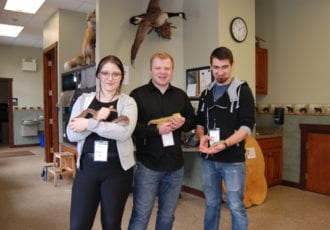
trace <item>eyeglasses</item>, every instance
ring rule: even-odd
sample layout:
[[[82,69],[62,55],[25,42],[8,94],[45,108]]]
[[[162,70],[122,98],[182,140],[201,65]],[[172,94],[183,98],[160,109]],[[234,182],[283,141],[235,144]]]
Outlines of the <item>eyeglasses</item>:
[[[112,73],[104,71],[105,72],[101,71],[100,73],[100,77],[105,80],[109,78],[111,76],[113,80],[119,80],[122,75],[120,72],[114,72]]]

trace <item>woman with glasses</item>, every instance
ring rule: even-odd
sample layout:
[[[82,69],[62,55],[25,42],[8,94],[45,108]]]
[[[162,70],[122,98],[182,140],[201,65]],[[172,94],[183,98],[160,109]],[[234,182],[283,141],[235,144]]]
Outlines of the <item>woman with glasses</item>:
[[[135,128],[137,117],[137,107],[134,99],[127,95],[120,92],[121,87],[124,75],[124,70],[122,62],[115,56],[110,55],[105,57],[100,61],[96,71],[96,76],[99,80],[99,90],[96,92],[83,94],[78,98],[73,107],[69,123],[67,127],[67,135],[70,141],[77,142],[77,173],[74,179],[72,190],[70,220],[70,230],[92,229],[99,203],[101,210],[101,221],[103,229],[121,229],[121,222],[124,209],[127,198],[131,190],[133,175],[133,167],[135,163],[133,152],[133,144],[131,136]]]

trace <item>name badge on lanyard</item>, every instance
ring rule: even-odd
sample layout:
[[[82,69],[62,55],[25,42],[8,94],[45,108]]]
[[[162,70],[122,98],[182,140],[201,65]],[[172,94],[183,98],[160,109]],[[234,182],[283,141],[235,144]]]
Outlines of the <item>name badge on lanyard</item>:
[[[106,162],[108,157],[108,141],[106,141],[98,140],[94,142],[94,161]]]
[[[169,146],[173,146],[174,145],[174,141],[173,134],[171,131],[170,133],[164,134],[163,133],[162,138],[163,146],[165,147]]]
[[[220,128],[213,128],[209,130],[209,135],[211,138],[209,142],[210,147],[211,146],[216,142],[220,141]]]

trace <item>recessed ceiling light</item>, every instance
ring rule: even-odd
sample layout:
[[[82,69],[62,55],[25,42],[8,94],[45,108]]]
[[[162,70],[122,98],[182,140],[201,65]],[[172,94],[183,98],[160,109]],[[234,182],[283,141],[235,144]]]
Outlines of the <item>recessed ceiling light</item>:
[[[25,1],[19,0],[7,0],[6,4],[4,9],[14,11],[26,13],[35,14],[41,6],[45,1],[46,0],[23,0]]]
[[[24,27],[20,26],[9,25],[5,24],[0,24],[0,36],[15,37],[17,37],[21,31],[22,31]]]

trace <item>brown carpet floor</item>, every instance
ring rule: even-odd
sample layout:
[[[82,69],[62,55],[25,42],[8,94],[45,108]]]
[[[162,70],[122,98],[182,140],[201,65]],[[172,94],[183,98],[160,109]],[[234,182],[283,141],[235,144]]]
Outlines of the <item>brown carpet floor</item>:
[[[0,152],[0,158],[3,157],[10,157],[25,156],[33,155],[35,154],[30,151],[13,151],[11,152]]]
[[[45,164],[43,160],[44,154],[44,149],[39,147],[19,149],[19,151],[32,151],[35,155],[27,157],[18,157],[0,158],[0,229],[9,230],[59,230],[68,229],[69,221],[70,202],[72,178],[68,176],[59,181],[58,187],[54,187],[52,177],[47,182],[43,181],[40,175],[42,168]],[[262,205],[252,207],[247,210],[249,218],[249,230],[324,230],[329,229],[330,223],[330,197],[328,196],[284,186],[276,186],[269,189],[266,200]],[[175,216],[176,217],[173,229],[178,230],[203,230],[204,199],[192,195],[187,193],[182,193],[182,197],[179,201]],[[229,230],[231,225],[231,219],[229,211],[225,203],[221,209],[221,230]],[[132,206],[132,196],[129,196],[126,206],[123,218],[122,229],[127,229]],[[154,229],[157,206],[155,206],[150,221],[148,229]],[[94,224],[93,230],[101,230],[100,219],[100,215],[98,212]],[[11,151],[11,149],[4,149],[0,147],[0,152]]]

